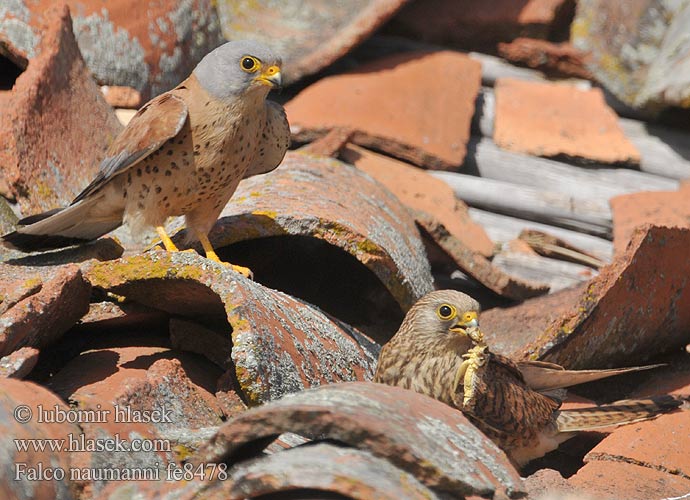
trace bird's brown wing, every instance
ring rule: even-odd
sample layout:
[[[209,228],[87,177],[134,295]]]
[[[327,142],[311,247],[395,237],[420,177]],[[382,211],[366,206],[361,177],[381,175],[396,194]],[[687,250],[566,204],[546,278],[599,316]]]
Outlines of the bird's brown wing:
[[[517,366],[529,387],[534,390],[542,392],[568,387],[579,384],[598,380],[617,375],[656,368],[664,365],[660,364],[616,369],[590,370],[567,370],[557,364],[534,361],[522,361],[517,363]]]
[[[537,438],[538,433],[553,421],[555,412],[560,406],[560,402],[533,390],[527,385],[518,366],[508,358],[488,352],[487,362],[474,373],[473,396],[462,408],[482,431],[505,448],[527,445]]]
[[[168,92],[161,95],[151,100],[139,110],[111,145],[100,165],[98,176],[71,202],[74,204],[100,189],[110,180],[133,166],[160,148],[165,142],[174,137],[179,133],[187,119],[188,113],[187,105],[180,97]]]

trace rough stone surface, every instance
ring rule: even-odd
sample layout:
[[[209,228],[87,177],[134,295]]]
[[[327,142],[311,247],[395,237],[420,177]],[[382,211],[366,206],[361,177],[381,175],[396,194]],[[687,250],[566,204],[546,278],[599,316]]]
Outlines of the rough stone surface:
[[[260,495],[277,494],[298,490],[304,490],[336,493],[352,499],[410,500],[437,499],[436,495],[411,475],[394,466],[389,462],[363,451],[338,447],[327,444],[317,444],[309,447],[294,448],[248,462],[238,464],[231,472],[230,479],[224,487],[229,493],[229,498],[253,498]]]
[[[27,215],[67,204],[98,171],[98,164],[107,148],[121,128],[112,110],[104,100],[81,57],[72,30],[72,23],[67,8],[49,8],[38,25],[42,34],[35,50],[30,50],[26,70],[19,75],[11,91],[0,91],[0,144],[4,145],[0,153],[2,173],[23,213]],[[9,13],[0,6],[0,34],[8,23]],[[13,11],[12,16],[32,15],[26,10]]]
[[[285,105],[294,136],[298,139],[309,139],[322,134],[335,127],[344,127],[354,130],[352,141],[429,168],[456,169],[461,166],[466,154],[466,146],[470,133],[470,126],[481,77],[481,65],[460,53],[448,51],[434,52],[416,52],[393,55],[361,66],[352,72],[324,78],[308,87]],[[438,78],[429,76],[438,74],[440,67],[444,75]],[[328,110],[324,113],[324,103],[328,103]]]
[[[650,224],[662,226],[690,228],[690,185],[684,183],[678,191],[654,192],[640,192],[617,196],[610,199],[610,203],[613,216],[613,229],[614,251],[615,255],[621,255],[625,250],[636,227],[646,224]]]
[[[199,60],[206,54],[223,42],[217,14],[210,0],[164,0],[152,3],[143,3],[136,0],[121,0],[104,3],[98,0],[67,0],[73,16],[75,37],[88,67],[100,85],[128,86],[137,90],[145,100],[168,90],[187,77]],[[51,0],[37,0],[26,2],[13,0],[10,4],[18,2],[17,8],[0,9],[0,33],[21,47],[28,54],[36,54],[44,51],[40,44],[46,37],[40,27],[45,9],[54,4]]]
[[[500,490],[509,496],[519,496],[522,490],[521,480],[502,452],[465,419],[461,413],[437,401],[420,394],[395,387],[369,383],[349,383],[329,386],[302,392],[246,412],[224,425],[208,444],[192,461],[202,463],[228,459],[232,463],[242,459],[242,453],[250,443],[256,445],[267,438],[289,431],[311,438],[332,439],[369,452],[410,473],[426,486],[438,492],[454,495],[480,494],[487,497]]]
[[[350,144],[342,150],[340,156],[343,160],[364,171],[386,187],[414,212],[421,211],[433,217],[443,224],[451,234],[469,248],[486,257],[492,257],[494,250],[494,245],[482,227],[470,218],[467,206],[460,200],[456,198],[451,188],[444,182],[429,175],[425,172],[408,164]]]
[[[690,42],[687,37],[687,28],[690,21],[690,5],[686,2],[670,2],[662,0],[631,0],[624,2],[612,2],[605,0],[583,0],[577,2],[577,13],[572,26],[571,37],[576,47],[591,53],[590,68],[596,77],[601,82],[621,100],[635,107],[647,107],[652,110],[668,106],[690,107],[690,96],[688,75],[690,66]]]
[[[586,161],[639,164],[640,154],[635,147],[625,136],[619,126],[615,112],[606,105],[603,94],[599,89],[581,90],[571,85],[523,81],[506,78],[497,79],[495,90],[496,104],[495,115],[494,140],[499,147],[512,151],[546,157],[565,156]]]
[[[511,42],[498,44],[498,53],[505,59],[514,64],[523,65],[543,72],[547,74],[553,74],[559,76],[574,77],[588,79],[593,79],[592,73],[586,68],[587,54],[579,50],[567,42],[557,43],[531,38],[517,38]]]
[[[687,249],[690,244],[690,229],[645,226],[636,230],[627,251],[587,284],[587,288],[569,311],[547,326],[542,335],[520,354],[525,357],[558,363],[569,368],[598,368],[636,364],[661,353],[687,343],[687,333],[690,328],[690,287],[686,286],[690,270],[690,262],[687,258]]]
[[[648,500],[652,498],[663,498],[682,497],[690,491],[690,480],[684,477],[629,463],[617,462],[598,461],[594,463],[589,463],[579,470],[577,474],[569,479],[569,484],[588,495],[598,498],[624,498],[628,500]]]
[[[537,283],[512,276],[495,266],[485,257],[466,246],[446,229],[444,225],[430,217],[420,213],[417,218],[420,227],[453,261],[461,270],[498,295],[515,300],[523,300],[527,298],[545,294],[549,291],[549,286],[541,283]]]
[[[547,38],[549,33],[561,27],[567,19],[570,8],[569,0],[526,0],[517,2],[513,0],[496,0],[489,2],[478,0],[467,0],[460,2],[453,0],[416,0],[411,2],[391,21],[394,31],[427,41],[459,45],[465,48],[486,49],[493,51],[497,42],[508,41],[519,36],[528,36],[536,38]]]
[[[69,407],[55,395],[43,387],[33,383],[5,378],[0,378],[0,434],[4,437],[0,442],[0,497],[8,499],[29,500],[44,498],[59,498],[68,500],[78,498],[77,489],[67,476],[62,480],[30,480],[28,475],[31,470],[36,471],[38,467],[70,469],[72,456],[63,450],[55,452],[49,449],[29,452],[17,450],[14,440],[47,439],[68,439],[68,435],[78,436],[82,433],[77,425],[69,423],[38,423],[39,406],[64,412],[69,412]],[[18,464],[26,464],[26,474],[17,481]],[[20,423],[17,417],[30,420]],[[17,408],[22,408],[17,414]]]
[[[245,400],[252,404],[259,404],[314,385],[372,378],[378,351],[377,346],[353,329],[339,322],[334,322],[317,309],[282,293],[264,287],[221,265],[190,253],[151,252],[144,255],[111,262],[94,264],[85,271],[87,277],[95,286],[124,296],[131,300],[183,317],[191,318],[217,328],[225,325],[226,335],[232,334],[234,371]]]
[[[6,355],[19,347],[44,347],[56,341],[88,311],[91,286],[83,277],[77,265],[67,265],[60,269],[52,280],[44,283],[40,291],[19,301],[0,316],[0,355]]]
[[[335,160],[288,152],[280,167],[268,174],[244,180],[224,210],[208,237],[216,248],[243,241],[276,236],[304,236],[321,240],[350,254],[374,274],[404,311],[432,288],[432,279],[421,239],[411,216],[398,199],[367,175],[350,166]],[[285,269],[275,269],[273,273],[285,273]],[[255,269],[255,276],[259,279],[259,272]]]
[[[29,347],[23,347],[0,359],[0,378],[15,378],[20,379],[28,375],[35,366],[38,360],[39,350]]]
[[[282,55],[286,82],[291,83],[323,69],[364,40],[400,8],[407,0],[350,0],[346,2],[334,2],[330,0],[305,0],[286,2],[277,2],[268,0],[238,2],[231,0],[219,0],[217,6],[224,35],[228,40],[243,39],[254,39],[263,42]]]

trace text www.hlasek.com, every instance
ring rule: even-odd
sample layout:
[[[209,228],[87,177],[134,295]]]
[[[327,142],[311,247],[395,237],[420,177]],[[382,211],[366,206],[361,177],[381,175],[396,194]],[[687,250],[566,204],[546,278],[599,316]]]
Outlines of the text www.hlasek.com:
[[[24,452],[108,452],[171,452],[171,447],[169,440],[163,439],[122,439],[117,433],[111,438],[88,438],[83,434],[76,435],[68,434],[66,438],[56,439],[13,439],[18,452]]]

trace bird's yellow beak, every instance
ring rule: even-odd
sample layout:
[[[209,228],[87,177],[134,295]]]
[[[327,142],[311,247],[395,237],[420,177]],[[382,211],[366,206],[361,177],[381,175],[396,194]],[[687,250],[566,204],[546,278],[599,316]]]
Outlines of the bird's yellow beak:
[[[458,322],[449,329],[450,331],[466,336],[467,334],[466,329],[472,327],[478,327],[478,315],[476,311],[471,311],[463,314],[457,318]]]
[[[272,88],[282,88],[282,77],[280,67],[276,65],[274,65],[266,68],[261,71],[259,75],[254,78],[254,80],[263,85],[268,86]]]

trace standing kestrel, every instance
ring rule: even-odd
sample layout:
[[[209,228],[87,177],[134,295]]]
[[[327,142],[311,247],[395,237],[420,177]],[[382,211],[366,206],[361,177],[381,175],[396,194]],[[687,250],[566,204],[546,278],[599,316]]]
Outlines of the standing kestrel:
[[[2,237],[3,245],[25,251],[34,251],[61,247],[95,239],[127,222],[136,237],[145,227],[155,227],[167,251],[178,251],[162,226],[168,217],[184,215],[190,233],[198,238],[208,258],[220,262],[210,243],[207,235],[241,179],[273,170],[280,164],[289,145],[290,134],[286,114],[280,105],[266,100],[268,92],[281,84],[281,60],[266,47],[256,42],[236,41],[226,43],[205,56],[187,79],[173,89],[153,99],[143,106],[111,145],[96,177],[67,208],[54,210],[23,219],[15,231]]]
[[[685,397],[661,396],[645,400],[623,401],[601,406],[571,410],[559,410],[563,393],[558,389],[627,372],[648,369],[654,366],[604,370],[569,371],[555,364],[539,362],[514,362],[508,358],[490,352],[478,327],[479,304],[469,296],[457,291],[443,290],[429,293],[415,304],[407,314],[399,330],[381,351],[374,381],[410,389],[428,395],[462,411],[476,426],[501,447],[515,464],[520,467],[554,449],[580,431],[634,422],[651,418],[658,414],[681,406]]]

